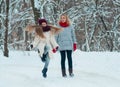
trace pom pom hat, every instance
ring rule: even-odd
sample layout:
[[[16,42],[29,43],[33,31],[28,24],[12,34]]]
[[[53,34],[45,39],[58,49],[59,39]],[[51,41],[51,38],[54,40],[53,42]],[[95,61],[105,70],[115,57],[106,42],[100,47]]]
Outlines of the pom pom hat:
[[[39,19],[38,22],[40,26],[44,21],[47,25],[47,21],[44,19]]]

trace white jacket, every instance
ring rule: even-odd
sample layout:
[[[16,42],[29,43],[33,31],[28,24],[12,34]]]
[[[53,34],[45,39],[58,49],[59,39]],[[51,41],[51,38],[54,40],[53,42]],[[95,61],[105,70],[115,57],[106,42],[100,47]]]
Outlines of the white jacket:
[[[54,35],[50,33],[52,32],[49,31],[47,32],[42,33],[44,34],[45,38],[41,38],[40,36],[36,35],[32,44],[33,44],[33,48],[38,48],[40,52],[39,54],[42,58],[42,56],[44,52],[44,48],[46,45],[49,46],[50,50],[49,51],[49,56],[51,59],[52,55],[52,49],[58,46],[58,44],[56,42]]]
[[[41,38],[40,36],[36,35],[34,39],[33,43],[32,43],[34,48],[38,48],[40,52],[40,54],[38,55],[42,56],[44,52],[44,49],[45,45],[48,45],[50,49],[49,54],[49,55],[52,54],[52,48],[55,48],[59,45],[56,43],[55,36],[55,35],[60,33],[63,29],[50,25],[49,25],[51,29],[51,30],[47,32],[43,32],[43,33],[46,38]],[[29,25],[24,29],[30,33],[34,31],[35,31],[36,27],[40,27],[42,26],[34,25]],[[52,57],[51,55],[50,59]]]

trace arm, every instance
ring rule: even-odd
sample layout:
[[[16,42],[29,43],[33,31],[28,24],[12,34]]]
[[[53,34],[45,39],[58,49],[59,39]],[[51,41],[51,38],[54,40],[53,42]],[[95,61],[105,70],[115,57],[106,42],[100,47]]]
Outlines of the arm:
[[[72,34],[73,46],[73,50],[75,51],[77,49],[77,45],[75,32],[74,28],[72,27],[71,31],[72,30],[71,32]]]
[[[33,48],[37,47],[37,46],[40,42],[40,38],[37,36],[35,36],[33,43],[32,41]]]
[[[73,27],[72,25],[71,29],[72,27],[71,32],[73,43],[77,43],[76,40],[75,29]]]

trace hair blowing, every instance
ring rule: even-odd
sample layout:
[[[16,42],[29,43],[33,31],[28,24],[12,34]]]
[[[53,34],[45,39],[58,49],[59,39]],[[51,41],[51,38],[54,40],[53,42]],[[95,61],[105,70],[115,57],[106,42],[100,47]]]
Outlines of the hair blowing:
[[[39,37],[40,35],[41,38],[45,38],[45,36],[44,36],[42,28],[39,26],[40,27],[36,26],[35,31]]]

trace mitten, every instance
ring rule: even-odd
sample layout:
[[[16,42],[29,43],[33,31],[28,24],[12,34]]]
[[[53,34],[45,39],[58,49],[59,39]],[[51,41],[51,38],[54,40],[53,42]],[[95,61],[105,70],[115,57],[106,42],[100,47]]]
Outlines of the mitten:
[[[52,49],[52,52],[55,53],[56,53],[56,49]]]
[[[58,46],[51,51],[54,53],[56,53],[56,50],[57,52],[59,47]]]
[[[77,44],[75,42],[73,45],[73,50],[75,51],[77,48]]]

